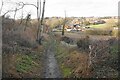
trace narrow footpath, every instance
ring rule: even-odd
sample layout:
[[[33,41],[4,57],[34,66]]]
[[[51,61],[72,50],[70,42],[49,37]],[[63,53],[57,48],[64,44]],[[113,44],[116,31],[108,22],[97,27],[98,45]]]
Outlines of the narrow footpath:
[[[48,40],[45,53],[44,62],[44,68],[43,77],[46,78],[61,78],[62,77],[60,71],[57,61],[55,57],[55,41],[52,36],[49,41]]]

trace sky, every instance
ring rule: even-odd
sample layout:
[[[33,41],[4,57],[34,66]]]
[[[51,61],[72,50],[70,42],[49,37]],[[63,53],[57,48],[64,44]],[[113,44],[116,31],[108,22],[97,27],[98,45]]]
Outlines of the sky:
[[[67,17],[84,17],[97,16],[95,17],[104,16],[117,16],[118,14],[118,4],[119,0],[46,0],[45,13],[45,17],[54,17],[52,16],[64,17],[65,15],[65,10],[66,12]],[[15,7],[15,2],[20,2],[20,1],[25,3],[29,3],[36,4],[36,1],[38,0],[30,0],[32,1],[28,0],[3,0],[4,2],[3,11],[2,9],[2,14],[6,12],[7,10],[14,9]],[[36,8],[32,6],[26,6],[26,8],[25,6],[23,10],[24,12],[24,16],[26,16],[26,13],[30,13],[32,14],[32,18],[36,18]],[[22,10],[21,10],[17,12],[17,18],[20,18],[21,16],[21,14]],[[9,15],[13,16],[13,13],[9,13]],[[1,7],[1,3],[0,1],[0,5]]]

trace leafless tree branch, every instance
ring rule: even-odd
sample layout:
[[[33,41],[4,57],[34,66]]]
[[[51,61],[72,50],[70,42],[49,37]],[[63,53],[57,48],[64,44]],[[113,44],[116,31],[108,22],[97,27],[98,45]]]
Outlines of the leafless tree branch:
[[[33,4],[29,4],[21,2],[20,2],[16,4],[19,4],[20,7],[21,3],[23,5],[19,8],[14,9],[16,10],[9,10],[6,12],[5,12],[3,16],[4,16],[10,12],[14,12],[19,10],[23,8],[23,7],[27,5],[31,5],[35,7],[36,9],[37,7],[37,6]]]
[[[3,0],[2,0],[2,4],[0,10],[0,16],[2,11],[3,5]]]

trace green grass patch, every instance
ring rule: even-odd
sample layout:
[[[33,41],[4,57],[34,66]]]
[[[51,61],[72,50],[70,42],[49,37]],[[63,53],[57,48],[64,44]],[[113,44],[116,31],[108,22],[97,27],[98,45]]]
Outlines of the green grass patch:
[[[32,69],[32,68],[37,66],[37,64],[33,59],[31,55],[23,55],[19,56],[19,58],[17,60],[16,66],[16,70],[21,73],[26,73]]]
[[[119,50],[118,45],[114,45],[110,47],[110,54],[114,57],[118,57],[118,48]]]
[[[91,28],[103,28],[107,25],[105,24],[100,24],[96,25],[90,25]]]
[[[64,59],[69,53],[69,51],[68,53],[69,49],[61,44],[60,43],[56,43],[55,52],[56,54],[55,55],[59,62],[62,62]],[[61,61],[61,59],[62,59],[62,60]]]
[[[62,72],[64,77],[70,77],[71,75],[71,68],[66,67],[63,65],[61,66]]]
[[[68,48],[61,44],[62,43],[57,42],[53,44],[57,46],[53,47],[55,48],[55,55],[57,59],[61,70],[63,75],[63,77],[70,77],[71,75],[71,68],[67,67],[66,68],[64,64],[63,66],[63,63],[66,57],[68,56],[69,52]]]

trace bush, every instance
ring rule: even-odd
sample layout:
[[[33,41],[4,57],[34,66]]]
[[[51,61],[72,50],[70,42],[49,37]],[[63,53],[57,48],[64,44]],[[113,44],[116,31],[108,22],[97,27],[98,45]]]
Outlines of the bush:
[[[5,24],[3,25],[2,34],[3,44],[6,44],[10,46],[14,45],[14,43],[18,43],[16,44],[22,47],[24,47],[33,48],[37,46],[36,39],[36,31],[33,31],[35,30],[31,27],[27,28],[27,30],[26,31],[22,30],[24,29],[24,26],[16,26],[17,24],[13,27],[12,26],[9,30],[9,25]],[[4,26],[5,25],[7,26]]]
[[[73,40],[68,37],[64,36],[66,37],[62,37],[61,40],[62,41],[63,41],[69,44],[69,43],[73,43]]]
[[[90,42],[89,41],[89,37],[88,36],[85,38],[81,38],[83,39],[78,40],[77,44],[78,48],[80,48],[84,50],[87,50],[89,47]]]

